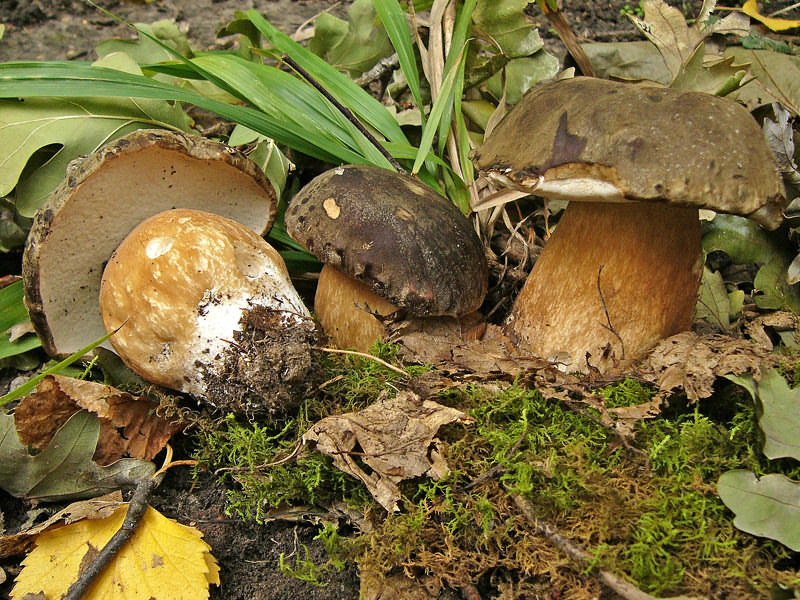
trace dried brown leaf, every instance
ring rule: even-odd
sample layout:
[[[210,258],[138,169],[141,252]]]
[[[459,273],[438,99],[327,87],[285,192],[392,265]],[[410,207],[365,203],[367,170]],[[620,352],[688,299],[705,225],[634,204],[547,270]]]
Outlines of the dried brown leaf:
[[[181,429],[181,424],[167,421],[156,414],[158,404],[144,397],[136,397],[109,386],[57,375],[49,375],[37,386],[36,390],[24,398],[15,411],[15,423],[21,442],[34,448],[40,449],[46,447],[59,427],[73,414],[83,408],[100,417],[101,427],[100,438],[93,458],[99,465],[107,465],[125,456],[150,460],[164,447],[172,435]]]
[[[13,534],[0,536],[0,558],[6,558],[28,552],[33,546],[36,536],[49,528],[69,524],[85,519],[102,519],[111,515],[122,503],[122,495],[120,491],[116,491],[93,499],[74,502],[50,517],[46,521]]]
[[[640,366],[640,374],[645,380],[658,385],[660,391],[664,393],[683,390],[691,403],[711,396],[716,378],[728,375],[742,375],[748,373],[758,377],[762,366],[768,358],[768,350],[748,340],[734,338],[717,334],[699,336],[693,332],[684,332],[661,341],[651,352]]]
[[[400,491],[396,484],[406,479],[423,476],[440,478],[450,472],[439,452],[439,440],[434,436],[442,425],[455,422],[466,423],[472,421],[465,413],[422,398],[412,392],[401,392],[394,398],[382,398],[364,410],[326,418],[318,422],[303,435],[303,443],[314,443],[317,451],[332,456],[335,466],[363,482],[376,500],[389,512],[397,511]]]
[[[439,590],[441,586],[437,584],[434,578],[430,577],[424,578],[422,582],[417,581],[402,573],[397,574],[386,577],[382,575],[361,572],[360,596],[362,600],[435,600],[439,595]]]

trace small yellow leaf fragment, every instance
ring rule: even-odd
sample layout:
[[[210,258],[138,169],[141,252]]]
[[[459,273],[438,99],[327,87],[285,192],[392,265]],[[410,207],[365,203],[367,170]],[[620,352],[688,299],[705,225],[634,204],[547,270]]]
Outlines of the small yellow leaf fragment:
[[[104,572],[97,578],[84,600],[97,600],[111,598],[122,600],[191,600],[208,598],[208,584],[219,584],[219,568],[200,532],[164,516],[149,506],[133,537]],[[20,600],[27,594],[43,593],[45,598],[60,598],[77,579],[89,552],[100,550],[121,526],[127,511],[127,504],[105,519],[82,521],[45,531],[37,539],[36,547],[23,561],[23,568],[11,593],[11,599]]]
[[[757,0],[747,0],[742,7],[742,11],[750,17],[759,21],[773,31],[782,31],[797,27],[800,27],[800,20],[795,20],[776,18],[765,16],[759,13],[757,5]]]
[[[326,213],[331,219],[336,220],[339,216],[341,211],[339,206],[336,202],[335,198],[329,196],[323,203],[323,208],[325,209]]]

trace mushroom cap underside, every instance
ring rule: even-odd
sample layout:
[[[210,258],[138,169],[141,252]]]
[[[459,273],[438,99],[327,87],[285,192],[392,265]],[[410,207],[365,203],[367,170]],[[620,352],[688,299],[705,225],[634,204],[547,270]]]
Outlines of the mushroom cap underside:
[[[162,130],[139,130],[105,145],[94,154],[74,160],[68,168],[65,180],[36,215],[23,258],[25,301],[35,328],[47,352],[55,356],[69,355],[104,335],[97,302],[103,268],[113,251],[136,225],[151,215],[173,208],[187,207],[220,214],[242,223],[259,234],[266,231],[274,220],[277,202],[273,188],[257,165],[238,152],[222,144],[196,136]]]
[[[285,218],[288,234],[320,259],[369,286],[378,295],[415,316],[456,315],[475,311],[481,304],[487,291],[488,269],[483,247],[469,220],[447,199],[439,195],[415,178],[376,167],[359,165],[338,167],[325,172],[304,187],[295,197],[287,210]]]
[[[503,176],[513,185],[528,188],[541,184],[533,193],[548,196],[548,189],[556,190],[552,195],[573,199],[634,200],[664,202],[750,216],[772,230],[780,224],[786,195],[774,158],[756,121],[743,106],[729,99],[696,92],[632,85],[594,78],[578,77],[538,86],[526,95],[502,120],[475,154],[476,165],[483,173]]]

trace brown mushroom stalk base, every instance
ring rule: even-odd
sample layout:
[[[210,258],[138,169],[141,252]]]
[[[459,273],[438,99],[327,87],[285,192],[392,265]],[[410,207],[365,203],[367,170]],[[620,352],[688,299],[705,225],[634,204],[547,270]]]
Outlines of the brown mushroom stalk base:
[[[366,284],[346,275],[334,267],[326,264],[320,273],[315,298],[315,311],[324,331],[342,348],[351,348],[366,353],[376,341],[385,338],[387,328],[371,313],[377,313],[384,316],[396,312],[399,308],[373,292]]]
[[[563,365],[566,371],[613,373],[624,369],[661,339],[691,328],[703,264],[700,225],[697,209],[653,204],[572,202],[542,252],[514,305],[506,330],[523,350]]]

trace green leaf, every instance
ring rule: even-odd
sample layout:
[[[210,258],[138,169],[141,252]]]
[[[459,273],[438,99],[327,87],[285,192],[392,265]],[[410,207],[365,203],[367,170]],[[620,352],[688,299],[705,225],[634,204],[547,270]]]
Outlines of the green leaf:
[[[325,57],[328,63],[338,69],[346,72],[352,77],[357,77],[371,68],[381,59],[393,53],[392,43],[380,23],[376,27],[376,9],[371,0],[355,0],[348,9],[348,22],[344,22],[324,12],[318,18],[315,23],[315,35],[308,47],[315,53]],[[319,34],[328,40],[324,52],[320,52],[323,48],[322,41],[317,39]],[[333,30],[325,30],[330,25]],[[345,26],[342,33],[342,22]]]
[[[800,56],[793,55],[765,50],[750,50],[740,47],[732,47],[725,50],[725,56],[733,56],[737,64],[749,64],[751,72],[758,80],[743,87],[736,94],[737,99],[745,104],[751,110],[763,105],[779,102],[796,116],[800,111]]]
[[[730,302],[727,290],[721,274],[717,271],[712,271],[705,266],[698,295],[698,299],[695,317],[696,320],[704,320],[723,332],[728,330],[730,323]]]
[[[800,430],[800,388],[792,389],[777,370],[772,369],[762,375],[759,382],[750,377],[727,376],[728,379],[747,389],[759,409],[759,424],[765,436],[764,453],[769,459],[788,457],[800,460],[800,438],[797,434]]]
[[[25,335],[13,342],[9,341],[10,336],[7,332],[11,327],[25,323],[29,320],[27,311],[23,302],[23,281],[18,281],[0,289],[0,360],[23,353],[41,346],[39,338],[33,334]]]
[[[117,52],[122,52],[129,55],[140,65],[155,63],[174,59],[172,54],[147,36],[142,36],[137,40],[130,40],[114,38],[100,42],[96,47],[97,54],[101,57]],[[189,45],[187,36],[179,30],[176,24],[170,20],[162,20],[149,24],[136,22],[135,27],[139,30],[147,33],[170,47],[176,52],[187,57],[191,57],[193,53]]]
[[[80,411],[72,416],[55,434],[48,446],[35,455],[30,455],[17,436],[13,415],[5,413],[0,414],[0,486],[13,496],[30,500],[53,501],[94,497],[133,484],[138,480],[152,475],[155,469],[152,463],[137,459],[122,459],[105,467],[98,466],[92,459],[99,438],[100,424],[96,416],[85,411]]]
[[[737,264],[756,263],[762,265],[754,278],[754,301],[760,308],[771,309],[785,309],[800,313],[800,290],[788,283],[786,275],[794,255],[780,236],[766,231],[749,219],[732,215],[717,214],[706,226],[706,232],[703,237],[703,247],[706,252],[723,251]]]
[[[372,127],[389,140],[408,143],[406,136],[392,116],[381,103],[360,87],[356,83],[276,28],[254,9],[250,9],[245,14],[262,34],[280,52],[289,56],[321,84],[336,98]]]
[[[646,80],[653,81],[665,86],[669,85],[672,79],[663,58],[655,45],[647,41],[636,41],[632,42],[610,42],[606,43],[598,42],[581,44],[593,67],[597,77],[620,79],[628,81],[639,81]]]
[[[13,100],[1,100],[0,135],[4,140],[0,155],[0,196],[9,194],[16,187],[16,206],[20,214],[30,218],[63,179],[68,162],[80,155],[93,152],[107,142],[142,127],[155,127],[188,130],[189,120],[181,108],[163,101],[126,98],[27,98],[23,101]],[[24,172],[34,156],[45,149],[52,153],[40,167]]]
[[[138,98],[153,98],[191,103],[249,128],[307,155],[329,162],[336,163],[342,161],[314,139],[310,139],[293,125],[277,117],[249,107],[228,104],[182,88],[160,82],[147,77],[134,75],[74,62],[0,63],[0,98],[73,96],[77,97],[120,96]],[[186,66],[170,65],[169,71],[186,70]]]
[[[758,478],[754,473],[744,470],[733,470],[722,474],[716,487],[724,504],[736,514],[734,525],[741,530],[751,534],[777,540],[795,552],[800,551],[800,483],[791,480],[781,474],[771,474]]]
[[[505,78],[500,71],[487,80],[486,85],[492,95],[499,100],[503,95],[503,83],[505,80],[506,100],[509,104],[516,104],[528,90],[543,80],[554,77],[560,68],[558,58],[544,52],[539,52],[530,57],[512,59],[505,65]]]
[[[529,23],[524,14],[524,9],[530,3],[526,0],[499,0],[494,2],[481,2],[477,4],[472,16],[475,28],[481,37],[497,45],[502,53],[509,58],[529,56],[537,52],[543,47],[543,43],[535,26]]]

